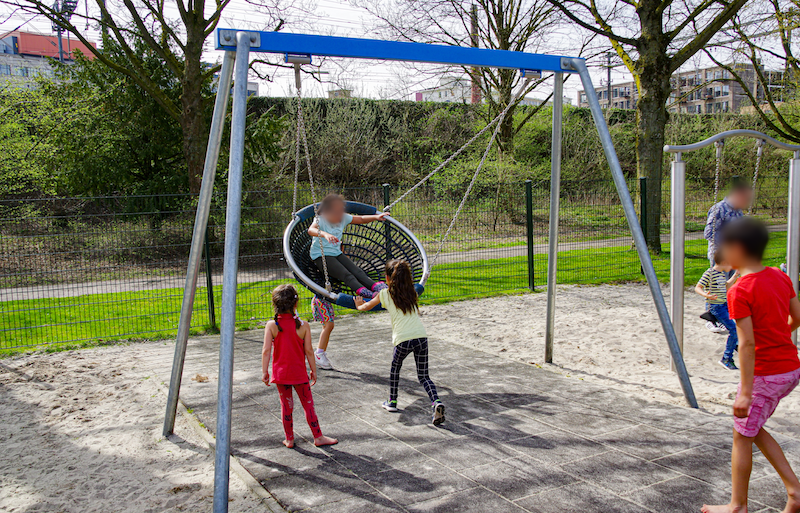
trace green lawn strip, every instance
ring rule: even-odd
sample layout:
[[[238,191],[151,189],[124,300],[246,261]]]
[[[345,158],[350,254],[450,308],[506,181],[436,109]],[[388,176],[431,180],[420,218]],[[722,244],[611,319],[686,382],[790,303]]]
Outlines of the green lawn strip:
[[[174,338],[177,327],[182,296],[182,288],[86,295],[74,297],[25,300],[3,302],[0,314],[3,324],[0,333],[0,355],[48,346],[52,349],[77,347],[119,340],[154,340]],[[423,304],[428,304],[524,292],[528,281],[527,256],[441,264],[434,269],[422,300]],[[558,283],[563,284],[595,284],[643,281],[636,251],[628,247],[605,247],[563,251],[558,254]],[[272,280],[239,284],[237,291],[237,329],[254,329],[271,315],[269,291],[284,281]],[[707,266],[705,240],[697,240],[686,243],[686,286],[695,284]],[[191,333],[196,336],[209,332],[206,289],[201,287],[196,294]],[[774,233],[771,239],[765,264],[776,266],[783,262],[786,249],[786,233]],[[669,245],[665,245],[663,253],[652,257],[659,281],[669,280]],[[536,285],[542,290],[546,282],[547,255],[537,254],[534,259]],[[300,314],[309,319],[311,293],[299,286],[301,293]],[[220,318],[221,285],[214,288],[217,323]]]

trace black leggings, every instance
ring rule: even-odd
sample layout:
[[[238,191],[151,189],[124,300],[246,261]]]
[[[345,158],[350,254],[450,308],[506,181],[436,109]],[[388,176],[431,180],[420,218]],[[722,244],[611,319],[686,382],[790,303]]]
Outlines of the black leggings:
[[[361,287],[365,287],[371,290],[375,282],[359,267],[343,254],[341,254],[335,257],[325,256],[329,276],[344,283],[349,288],[355,292]],[[323,271],[322,256],[314,260],[314,263],[320,271]]]
[[[417,373],[419,382],[422,384],[432,403],[438,400],[438,394],[435,385],[429,376],[428,363],[428,342],[427,338],[420,338],[402,342],[395,347],[393,357],[390,374],[390,401],[396,401],[398,396],[398,389],[400,376],[400,372],[404,359],[413,352],[415,360]]]

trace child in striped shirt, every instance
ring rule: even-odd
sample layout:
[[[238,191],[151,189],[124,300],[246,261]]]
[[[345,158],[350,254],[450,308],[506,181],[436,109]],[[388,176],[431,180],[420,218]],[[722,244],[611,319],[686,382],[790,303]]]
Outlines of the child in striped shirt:
[[[735,322],[730,318],[727,301],[727,291],[735,283],[739,276],[738,270],[728,280],[727,276],[732,268],[721,258],[721,254],[718,250],[714,255],[714,266],[706,270],[695,287],[695,292],[705,298],[709,306],[709,310],[728,331],[728,336],[725,350],[719,364],[730,370],[738,370],[733,359],[733,354],[738,346],[738,339]]]

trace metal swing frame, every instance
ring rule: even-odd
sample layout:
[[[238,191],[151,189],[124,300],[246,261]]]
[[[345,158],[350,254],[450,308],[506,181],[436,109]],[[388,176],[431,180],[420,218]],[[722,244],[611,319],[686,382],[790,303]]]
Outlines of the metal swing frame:
[[[227,513],[230,460],[233,362],[244,148],[249,57],[251,52],[430,63],[471,67],[489,67],[519,70],[531,74],[553,72],[554,79],[551,160],[551,181],[545,361],[552,362],[553,353],[562,135],[564,74],[577,74],[581,79],[600,138],[666,338],[667,344],[676,363],[678,378],[689,406],[698,406],[669,315],[626,182],[585,61],[581,58],[477,48],[273,32],[238,31],[233,29],[216,29],[216,49],[224,52],[192,238],[170,382],[163,433],[166,437],[173,432],[194,299],[225,117],[233,79],[233,98],[224,251],[223,289],[222,293],[213,509],[215,513]]]
[[[779,149],[792,152],[792,157],[789,162],[789,173],[787,245],[787,272],[797,290],[800,271],[800,145],[787,144],[758,131],[739,129],[718,133],[704,140],[689,145],[664,145],[664,151],[674,155],[671,165],[670,250],[670,309],[676,336],[681,351],[683,350],[684,332],[685,256],[685,189],[686,163],[681,156],[685,153],[714,145],[716,149],[717,170],[714,189],[718,189],[719,164],[725,140],[736,136],[757,139],[759,159],[765,143]],[[797,332],[792,332],[793,341],[797,346]],[[673,359],[673,370],[676,363]]]

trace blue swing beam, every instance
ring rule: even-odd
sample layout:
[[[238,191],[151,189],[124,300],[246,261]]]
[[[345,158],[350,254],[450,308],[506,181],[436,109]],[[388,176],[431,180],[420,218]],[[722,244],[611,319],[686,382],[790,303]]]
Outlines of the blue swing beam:
[[[243,163],[247,92],[246,88],[250,52],[283,54],[287,56],[317,56],[441,64],[468,67],[487,67],[517,69],[524,73],[554,72],[553,121],[553,141],[551,155],[551,188],[545,361],[552,361],[554,328],[558,211],[560,188],[560,172],[564,74],[578,74],[585,90],[592,114],[659,317],[685,398],[691,407],[698,407],[672,323],[655,272],[627,185],[585,61],[581,58],[465,47],[287,33],[216,29],[216,49],[224,52],[197,210],[178,329],[163,434],[168,437],[173,431],[193,305],[223,128],[232,77],[234,82],[226,218],[220,346],[215,466],[214,513],[228,512],[233,357]]]

